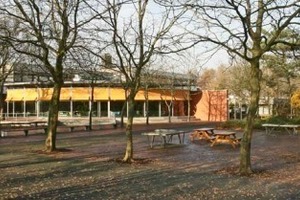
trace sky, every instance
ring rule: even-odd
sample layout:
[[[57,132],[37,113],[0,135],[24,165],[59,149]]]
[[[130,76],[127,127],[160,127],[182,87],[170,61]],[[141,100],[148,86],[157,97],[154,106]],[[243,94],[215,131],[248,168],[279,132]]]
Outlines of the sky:
[[[169,63],[170,62],[168,59],[168,63],[173,65],[176,67],[177,64],[179,69],[181,71],[187,70],[194,67],[199,68],[216,68],[221,65],[223,64],[227,64],[228,62],[228,56],[226,51],[222,50],[220,50],[211,57],[212,52],[206,51],[210,46],[207,44],[199,44],[194,48],[190,49],[185,52],[184,52],[186,60],[178,62],[176,58],[174,58],[175,59],[170,61],[175,63]],[[157,5],[150,3],[149,6],[149,10],[147,10],[151,13],[150,15],[146,15],[146,18],[150,16],[149,23],[152,24],[153,22],[152,20],[159,20],[160,17],[159,14],[162,10]],[[121,18],[123,18],[122,22],[129,20],[131,17],[131,15],[135,15],[135,10],[132,6],[127,6],[126,9],[122,9],[120,14]],[[159,27],[160,22],[158,21],[158,26],[153,29],[153,30]],[[178,56],[174,55],[174,57]]]

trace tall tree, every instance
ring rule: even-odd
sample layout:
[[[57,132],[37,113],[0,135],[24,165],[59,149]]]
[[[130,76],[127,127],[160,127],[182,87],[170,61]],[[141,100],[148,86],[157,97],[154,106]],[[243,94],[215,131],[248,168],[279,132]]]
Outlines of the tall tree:
[[[47,137],[45,142],[46,150],[48,151],[52,151],[56,149],[56,131],[58,119],[59,103],[61,89],[63,82],[65,62],[69,53],[76,44],[83,40],[78,40],[81,29],[93,18],[87,14],[85,4],[86,1],[76,0],[64,0],[60,1],[56,0],[50,1],[18,0],[0,0],[1,5],[0,12],[1,17],[6,20],[18,24],[17,35],[1,35],[0,39],[7,42],[17,52],[30,57],[34,59],[41,64],[43,70],[50,74],[50,75],[53,80],[53,92],[49,108]]]
[[[116,55],[113,59],[113,65],[117,71],[121,73],[126,86],[128,107],[128,112],[126,128],[126,148],[123,160],[125,162],[129,162],[133,161],[133,145],[132,130],[134,113],[135,97],[141,86],[141,74],[154,55],[159,52],[175,52],[189,47],[186,43],[181,43],[183,34],[180,30],[175,31],[175,26],[179,21],[180,17],[184,14],[185,10],[179,10],[174,7],[167,8],[160,6],[153,1],[143,0],[106,0],[106,5],[108,10],[107,14],[101,16],[106,22],[107,29],[111,31],[111,35],[110,39],[106,44],[111,43],[110,49],[111,55]],[[104,28],[102,24],[98,26],[100,31]]]
[[[16,53],[7,41],[0,41],[0,121],[3,117],[3,109],[5,97],[5,91],[4,84],[7,80],[9,76],[22,59],[22,55],[21,57],[20,54]],[[4,17],[0,22],[0,29],[1,35],[10,36],[8,35],[13,35],[17,34],[16,32],[17,24],[12,25],[11,24],[9,28],[9,23]]]
[[[280,43],[290,46],[295,46],[295,42],[282,40],[280,36],[287,29],[299,29],[300,7],[300,2],[297,0],[285,0],[279,1],[259,0],[255,1],[247,0],[196,1],[187,0],[185,1],[178,1],[182,5],[191,9],[190,17],[194,20],[195,26],[186,27],[196,34],[194,35],[200,40],[209,42],[213,45],[222,46],[230,55],[234,57],[238,56],[248,62],[250,70],[249,76],[251,77],[250,84],[250,102],[245,131],[241,142],[240,155],[240,166],[239,170],[240,174],[246,175],[252,173],[251,162],[251,142],[253,130],[254,119],[257,112],[260,93],[260,84],[262,73],[260,67],[260,63],[263,55],[272,50],[272,48]],[[267,30],[273,34],[266,35],[263,30]]]
[[[268,86],[266,92],[273,92],[272,97],[279,99],[286,99],[286,101],[282,101],[279,105],[275,105],[275,113],[279,115],[292,115],[292,107],[289,102],[290,98],[297,87],[297,82],[299,75],[299,59],[297,59],[297,49],[293,46],[288,46],[284,44],[278,44],[273,48],[271,53],[263,57],[262,70],[266,72],[263,76],[263,83]],[[296,32],[288,29],[281,34],[281,39],[287,41],[291,41],[295,43],[300,45],[300,29]],[[272,32],[265,34],[272,34]]]

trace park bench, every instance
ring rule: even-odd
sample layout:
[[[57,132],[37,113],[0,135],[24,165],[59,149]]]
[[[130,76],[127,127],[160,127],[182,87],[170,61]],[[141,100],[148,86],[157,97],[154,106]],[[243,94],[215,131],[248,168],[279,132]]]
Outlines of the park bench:
[[[0,126],[1,124],[1,137],[3,137],[7,136],[9,132],[14,132],[19,131],[24,132],[25,136],[28,136],[29,131],[34,130],[44,130],[45,134],[47,130],[47,122],[45,121],[1,121]]]
[[[84,130],[90,130],[94,129],[95,130],[97,126],[99,128],[97,129],[102,129],[102,127],[107,125],[111,125],[114,127],[112,128],[117,128],[117,124],[116,120],[108,120],[110,121],[105,121],[98,123],[93,122],[93,126],[91,129],[89,124],[70,124],[72,123],[67,124],[63,124],[59,127],[64,127],[69,129],[69,132],[73,132],[74,130],[79,128],[80,129],[84,128]]]
[[[38,130],[43,130],[45,134],[47,132],[47,128],[49,127],[45,126],[25,126],[23,127],[10,127],[2,128],[1,131],[1,137],[5,137],[7,136],[9,132],[15,132],[19,131],[24,132],[25,136],[28,136],[29,132],[29,131]]]
[[[282,129],[286,130],[289,134],[296,134],[298,133],[297,130],[300,126],[300,125],[288,124],[262,124],[262,127],[265,127],[266,134],[271,134],[274,130],[278,129]]]

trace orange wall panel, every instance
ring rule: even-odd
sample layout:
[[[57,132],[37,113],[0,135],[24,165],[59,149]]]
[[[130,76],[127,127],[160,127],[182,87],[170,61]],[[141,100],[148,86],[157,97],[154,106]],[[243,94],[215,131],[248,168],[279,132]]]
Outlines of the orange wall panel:
[[[227,90],[205,90],[201,92],[203,93],[199,93],[197,97],[196,95],[193,100],[193,106],[194,104],[192,111],[194,112],[194,116],[197,118],[201,119],[203,121],[226,121],[228,118],[228,94]]]

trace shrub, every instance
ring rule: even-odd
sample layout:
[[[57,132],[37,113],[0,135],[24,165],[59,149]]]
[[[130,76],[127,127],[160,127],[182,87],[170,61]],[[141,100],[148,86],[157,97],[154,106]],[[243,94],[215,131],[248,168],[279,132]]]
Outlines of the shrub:
[[[246,120],[229,120],[220,124],[220,128],[225,129],[244,129],[246,124]],[[262,128],[261,125],[263,123],[261,119],[255,119],[254,123],[254,127],[255,129],[259,129]]]
[[[272,116],[265,120],[263,120],[263,123],[281,124],[300,124],[300,118],[296,117],[298,118],[291,118],[280,116]]]

